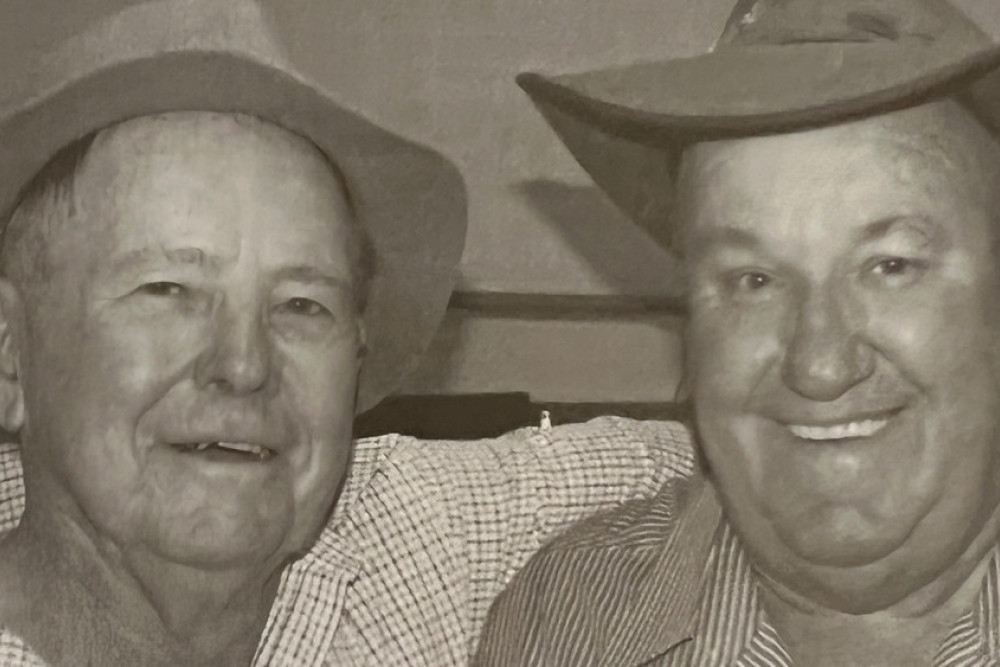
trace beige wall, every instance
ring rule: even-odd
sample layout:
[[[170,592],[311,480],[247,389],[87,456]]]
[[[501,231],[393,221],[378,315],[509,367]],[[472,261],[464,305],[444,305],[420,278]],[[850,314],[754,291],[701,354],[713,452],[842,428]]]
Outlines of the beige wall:
[[[451,394],[529,391],[535,400],[549,402],[664,402],[673,400],[680,373],[679,319],[672,317],[657,317],[630,319],[554,320],[493,317],[454,309],[449,314],[438,337],[421,367],[403,387],[401,393],[416,394]]]

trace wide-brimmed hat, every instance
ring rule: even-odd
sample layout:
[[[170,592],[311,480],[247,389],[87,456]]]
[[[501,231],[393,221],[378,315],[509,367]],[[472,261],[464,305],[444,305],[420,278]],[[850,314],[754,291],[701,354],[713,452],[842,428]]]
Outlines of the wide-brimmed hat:
[[[416,364],[440,324],[454,284],[465,237],[467,206],[464,182],[455,166],[440,154],[368,122],[335,94],[299,72],[288,58],[266,9],[253,0],[157,0],[135,3],[102,18],[73,16],[83,21],[70,37],[59,39],[29,71],[0,71],[0,212],[8,212],[27,183],[62,147],[92,132],[133,117],[181,110],[247,113],[272,122],[309,139],[342,169],[360,220],[373,239],[377,267],[365,316],[369,351],[361,373],[358,412],[368,409],[385,397]],[[0,16],[0,33],[18,28]],[[52,26],[65,35],[66,25]]]
[[[677,158],[686,146],[698,141],[797,131],[882,114],[954,94],[991,129],[1000,128],[1000,48],[970,19],[944,0],[739,0],[714,49],[706,55],[556,77],[527,72],[517,79],[582,166],[618,206],[668,249],[674,237],[670,217]]]

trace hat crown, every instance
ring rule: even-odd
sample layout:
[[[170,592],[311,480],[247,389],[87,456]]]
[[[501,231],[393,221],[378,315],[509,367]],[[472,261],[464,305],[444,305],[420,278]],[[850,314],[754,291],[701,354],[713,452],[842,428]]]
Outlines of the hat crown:
[[[817,43],[913,42],[928,44],[946,42],[967,47],[971,44],[989,45],[990,39],[976,24],[957,8],[945,0],[738,0],[716,47]]]
[[[32,64],[29,76],[20,73],[0,89],[0,100],[17,103],[44,94],[85,73],[97,71],[117,63],[181,52],[201,52],[232,53],[291,70],[286,50],[279,40],[269,13],[258,0],[137,0],[114,12],[94,18],[65,38],[57,39],[50,49]]]

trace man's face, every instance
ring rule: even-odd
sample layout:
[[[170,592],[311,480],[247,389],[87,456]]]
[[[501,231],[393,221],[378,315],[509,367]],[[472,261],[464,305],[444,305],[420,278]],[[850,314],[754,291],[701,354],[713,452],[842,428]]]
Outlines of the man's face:
[[[1000,422],[998,347],[1000,301],[993,253],[997,148],[989,136],[951,102],[857,123],[796,134],[700,145],[685,159],[682,181],[686,257],[692,281],[688,355],[701,445],[729,518],[765,575],[853,611],[890,603],[928,582],[959,557],[981,530],[998,501],[997,429]]]
[[[49,240],[49,284],[26,293],[19,342],[20,375],[26,401],[25,458],[36,471],[37,504],[49,511],[71,502],[100,535],[125,548],[143,550],[172,561],[201,565],[236,565],[278,561],[310,544],[333,502],[348,460],[359,354],[359,325],[352,302],[352,273],[348,257],[349,214],[333,174],[313,146],[284,131],[250,118],[193,113],[133,120],[99,136],[78,174],[72,206],[77,214]]]

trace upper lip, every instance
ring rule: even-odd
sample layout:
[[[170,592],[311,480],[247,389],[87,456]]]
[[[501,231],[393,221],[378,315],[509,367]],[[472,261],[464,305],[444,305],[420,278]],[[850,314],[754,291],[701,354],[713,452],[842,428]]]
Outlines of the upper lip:
[[[190,445],[204,443],[236,443],[262,447],[273,452],[278,452],[283,448],[281,444],[273,439],[256,436],[228,435],[200,435],[185,435],[165,438],[161,441],[170,445]]]
[[[786,426],[831,427],[853,423],[868,421],[888,420],[903,410],[903,405],[898,407],[869,410],[840,411],[835,413],[816,411],[791,412],[770,416],[772,420]]]

